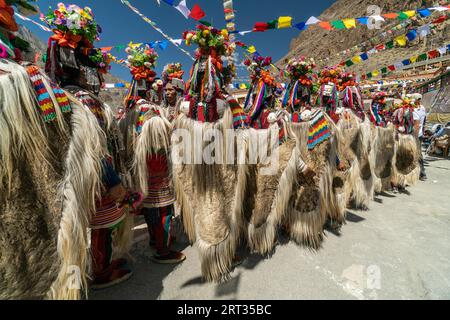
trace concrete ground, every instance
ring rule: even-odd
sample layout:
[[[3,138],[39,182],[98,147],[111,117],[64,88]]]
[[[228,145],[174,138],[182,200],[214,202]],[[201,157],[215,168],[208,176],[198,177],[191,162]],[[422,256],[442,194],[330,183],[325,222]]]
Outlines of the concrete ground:
[[[428,180],[408,189],[411,194],[382,194],[372,203],[369,211],[348,211],[348,223],[342,227],[340,234],[327,231],[322,248],[316,252],[285,241],[279,245],[271,258],[265,259],[255,255],[244,255],[245,261],[233,271],[231,280],[221,285],[204,283],[201,278],[199,258],[195,247],[182,246],[188,260],[177,266],[156,265],[150,261],[147,241],[138,241],[133,252],[135,262],[131,264],[135,274],[130,280],[113,288],[91,292],[89,299],[319,299],[450,299],[450,161],[437,158],[426,157]],[[143,229],[137,231],[142,240],[145,233]]]

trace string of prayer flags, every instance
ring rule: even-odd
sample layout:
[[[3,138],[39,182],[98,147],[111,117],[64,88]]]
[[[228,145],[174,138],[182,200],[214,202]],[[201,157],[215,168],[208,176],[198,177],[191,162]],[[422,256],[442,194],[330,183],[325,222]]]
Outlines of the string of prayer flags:
[[[407,59],[404,59],[395,63],[381,68],[381,69],[370,72],[362,76],[362,79],[377,77],[381,72],[383,75],[389,72],[394,72],[392,71],[400,70],[405,67],[411,65],[415,63],[434,59],[446,54],[450,51],[450,43],[445,46],[441,47],[437,49],[431,50],[426,53],[423,53],[417,56],[413,56]]]
[[[126,5],[127,7],[138,15],[146,22],[155,30],[161,34],[165,38],[170,42],[178,49],[188,56],[193,60],[195,60],[193,56],[187,51],[180,46],[175,40],[168,35],[161,29],[158,27],[156,23],[141,13],[138,9],[133,6],[132,6],[130,2],[126,0],[121,0],[122,4]]]
[[[397,19],[401,21],[405,21],[418,15],[422,17],[428,17],[431,15],[431,11],[436,11],[443,12],[449,10],[449,7],[439,6],[441,7],[414,9],[412,10],[408,10],[396,13],[387,13],[380,15],[375,15],[364,17],[348,18],[331,21],[322,21],[314,16],[312,16],[305,21],[293,23],[293,17],[279,17],[277,21],[278,29],[292,28],[296,28],[300,30],[306,30],[308,27],[316,25],[326,30],[335,30],[356,28],[358,24],[369,26],[369,21],[372,20],[379,22],[383,22],[387,19]],[[253,32],[263,32],[273,28],[273,20],[270,22],[256,22],[252,31]],[[447,19],[447,15],[444,15],[435,21],[439,22],[443,19]],[[397,26],[394,29],[400,30],[401,26]]]

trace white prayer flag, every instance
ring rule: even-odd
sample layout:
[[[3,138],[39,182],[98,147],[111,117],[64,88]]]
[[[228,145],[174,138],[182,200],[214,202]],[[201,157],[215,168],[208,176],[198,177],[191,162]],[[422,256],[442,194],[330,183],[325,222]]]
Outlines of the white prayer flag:
[[[186,1],[187,0],[182,0],[175,8],[182,13],[185,18],[188,19],[191,12],[187,6]]]
[[[305,24],[306,25],[313,25],[318,23],[321,22],[320,20],[313,16],[311,16],[307,21]]]

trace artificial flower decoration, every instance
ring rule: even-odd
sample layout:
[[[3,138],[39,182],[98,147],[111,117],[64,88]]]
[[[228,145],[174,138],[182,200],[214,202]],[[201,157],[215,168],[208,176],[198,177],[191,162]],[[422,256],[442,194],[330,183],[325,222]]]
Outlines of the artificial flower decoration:
[[[93,62],[100,73],[106,74],[111,68],[110,64],[111,60],[111,55],[106,51],[101,50],[103,49],[94,48],[96,49],[85,48],[83,53]]]
[[[182,69],[182,67],[181,63],[171,63],[167,65],[166,65],[162,73],[162,77],[166,83],[167,82],[170,81],[174,79],[182,79],[184,72]]]
[[[291,80],[295,81],[299,80],[301,86],[311,88],[313,84],[311,77],[313,71],[316,66],[315,62],[313,58],[308,59],[304,56],[300,56],[302,57],[290,59],[286,67],[287,73],[291,79]]]
[[[51,38],[56,41],[57,41],[60,46],[66,47],[68,46],[75,49],[80,42],[84,41],[84,46],[91,47],[95,40],[99,40],[99,35],[102,31],[100,26],[95,21],[92,11],[88,6],[83,9],[73,4],[67,6],[62,3],[59,3],[57,9],[53,10],[50,6],[49,11],[46,15],[41,14],[41,20],[47,23],[48,26],[54,28],[53,32],[56,34]]]
[[[340,79],[339,90],[342,91],[346,88],[349,87],[353,87],[358,85],[356,81],[356,74],[348,72],[344,73],[343,73],[340,75]]]
[[[343,71],[344,73],[343,69],[338,66],[333,66],[335,67],[326,67],[321,71],[319,73],[319,80],[320,84],[324,84],[333,83],[337,85],[339,85],[342,81],[341,76],[342,78]]]
[[[128,55],[126,63],[129,68],[131,73],[136,81],[145,80],[149,82],[153,82],[156,75],[153,69],[155,68],[158,57],[158,55],[155,50],[148,45],[135,45],[131,43],[126,50]]]
[[[229,35],[227,30],[221,30],[214,28],[210,26],[198,25],[196,30],[191,31],[187,31],[183,33],[183,38],[189,47],[192,43],[198,44],[199,48],[196,55],[212,55],[213,57],[228,56],[232,55],[235,49],[234,45],[230,44],[229,39]]]
[[[271,85],[275,85],[275,80],[274,78],[267,69],[272,63],[272,57],[263,57],[258,54],[253,54],[252,58],[248,58],[248,59],[244,61],[244,65],[246,65],[248,70],[250,74],[250,77],[253,81],[258,79],[262,79],[266,84]]]

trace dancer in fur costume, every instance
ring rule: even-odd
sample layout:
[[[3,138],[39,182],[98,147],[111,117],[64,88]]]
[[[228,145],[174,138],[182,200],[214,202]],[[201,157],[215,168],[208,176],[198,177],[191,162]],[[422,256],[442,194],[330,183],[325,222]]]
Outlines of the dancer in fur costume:
[[[170,162],[170,142],[171,124],[162,114],[161,108],[151,103],[144,100],[140,100],[137,105],[140,115],[138,129],[134,153],[133,170],[135,181],[139,191],[145,195],[142,212],[145,218],[151,238],[154,242],[155,254],[152,258],[154,262],[163,264],[172,263],[178,263],[184,260],[185,256],[182,253],[170,250],[171,240],[172,219],[175,212],[174,207],[175,197],[171,174],[172,169]]]
[[[336,169],[335,141],[332,137],[330,124],[322,110],[311,106],[311,95],[313,88],[311,75],[315,66],[314,61],[302,57],[290,61],[286,68],[291,80],[285,98],[285,105],[291,112],[291,127],[296,138],[299,161],[306,170],[298,173],[295,177],[294,203],[284,218],[284,225],[292,239],[301,244],[305,244],[314,248],[320,247],[324,225],[328,219],[341,223],[344,221],[344,209],[338,209],[336,195],[332,187],[332,178]]]
[[[228,278],[230,272],[243,225],[242,220],[243,202],[246,189],[247,165],[237,164],[235,151],[245,147],[245,143],[241,143],[242,131],[233,131],[245,126],[245,113],[234,97],[228,95],[225,90],[229,80],[226,76],[221,57],[233,53],[234,45],[229,42],[227,31],[199,25],[195,31],[186,31],[183,36],[187,44],[195,43],[199,46],[187,86],[186,100],[180,106],[181,113],[174,122],[175,134],[183,138],[181,142],[174,138],[172,148],[173,159],[175,156],[173,177],[176,190],[177,204],[180,208],[185,230],[191,242],[196,242],[199,249],[203,276],[209,281],[220,281]],[[208,154],[203,158],[203,150]],[[182,134],[190,135],[187,139]],[[184,159],[179,159],[181,154]]]
[[[49,79],[38,67],[24,62],[20,65],[2,58],[0,62],[0,151],[0,224],[0,299],[79,299],[86,295],[91,261],[89,254],[87,229],[95,208],[94,195],[99,193],[102,174],[101,162],[107,154],[104,134],[94,115],[74,98]],[[6,34],[15,29],[2,29],[1,33]],[[24,6],[25,1],[11,1]]]
[[[339,203],[349,205],[353,202],[353,206],[367,208],[373,195],[373,166],[370,160],[371,147],[369,142],[371,137],[370,124],[367,119],[364,123],[354,110],[360,111],[360,107],[356,107],[354,102],[359,100],[359,106],[363,104],[351,90],[346,90],[348,85],[355,87],[355,83],[347,76],[347,81],[343,82],[343,78],[345,74],[343,69],[337,67],[333,68],[326,68],[319,73],[319,83],[322,85],[321,94],[322,107],[324,107],[327,114],[333,121],[332,130],[337,140],[337,156],[336,161],[339,169],[334,178],[334,186],[340,190],[341,195]],[[338,91],[340,89],[347,91],[349,98],[342,102],[343,107],[339,106],[340,103]]]
[[[278,86],[267,68],[271,65],[271,57],[264,58],[258,54],[254,55],[245,61],[252,79],[252,86],[246,98],[244,109],[247,114],[246,123],[248,127],[247,132],[249,148],[248,159],[247,191],[244,198],[244,206],[247,242],[251,251],[264,255],[269,254],[273,249],[275,244],[277,229],[290,207],[291,199],[295,190],[294,181],[299,169],[297,163],[300,159],[294,137],[289,131],[289,124],[290,114],[283,110],[275,112],[275,94]],[[275,171],[267,174],[269,160],[265,162],[265,156],[270,157],[278,156],[278,164]],[[262,144],[268,146],[267,150],[257,150]],[[256,155],[258,151],[263,154]]]
[[[360,123],[360,129],[362,141],[362,149],[358,157],[360,172],[360,176],[363,181],[364,189],[361,190],[365,198],[364,203],[360,204],[364,207],[368,207],[369,200],[373,199],[374,191],[374,182],[375,152],[374,143],[376,140],[378,131],[372,125],[368,117],[365,116],[364,105],[362,95],[359,85],[356,81],[356,74],[345,72],[341,74],[339,87],[341,98],[341,102],[344,112],[349,112],[351,116],[357,117]]]
[[[375,178],[374,186],[376,192],[387,191],[391,189],[391,182],[393,171],[393,163],[395,152],[395,147],[394,126],[391,124],[387,125],[388,121],[386,117],[386,92],[376,92],[372,98],[372,103],[369,112],[369,117],[373,125],[371,129],[376,132],[375,136],[375,140],[373,144],[373,152],[375,160],[374,167]]]
[[[131,241],[131,219],[128,215],[127,198],[127,192],[122,183],[127,173],[120,155],[122,149],[121,136],[117,125],[113,118],[113,113],[110,107],[100,101],[97,95],[102,85],[101,73],[106,71],[108,63],[108,56],[100,50],[93,48],[93,41],[98,38],[99,28],[94,19],[93,14],[89,8],[82,9],[75,5],[64,6],[61,2],[55,11],[50,11],[44,18],[50,27],[54,27],[54,35],[49,40],[48,46],[46,70],[49,75],[75,96],[77,100],[95,116],[106,137],[106,141],[103,146],[108,152],[99,164],[102,171],[101,191],[97,196],[95,202],[95,212],[90,219],[91,235],[91,247],[93,263],[93,288],[103,288],[116,284],[129,278],[132,274],[130,270],[122,267],[126,262],[122,259],[113,261],[113,256],[125,254]],[[82,22],[76,29],[70,28],[68,24],[74,16]],[[65,23],[57,24],[55,19],[65,17]],[[112,240],[116,242],[115,247]],[[71,19],[66,18],[70,15]]]
[[[414,110],[414,105],[412,101],[405,98],[402,103],[396,106],[396,109],[393,114],[393,123],[396,128],[396,148],[394,174],[393,180],[394,190],[397,188],[403,190],[406,186],[415,184],[418,180],[420,174],[420,170],[418,163],[420,154],[419,145],[417,139],[417,135],[415,131]]]

